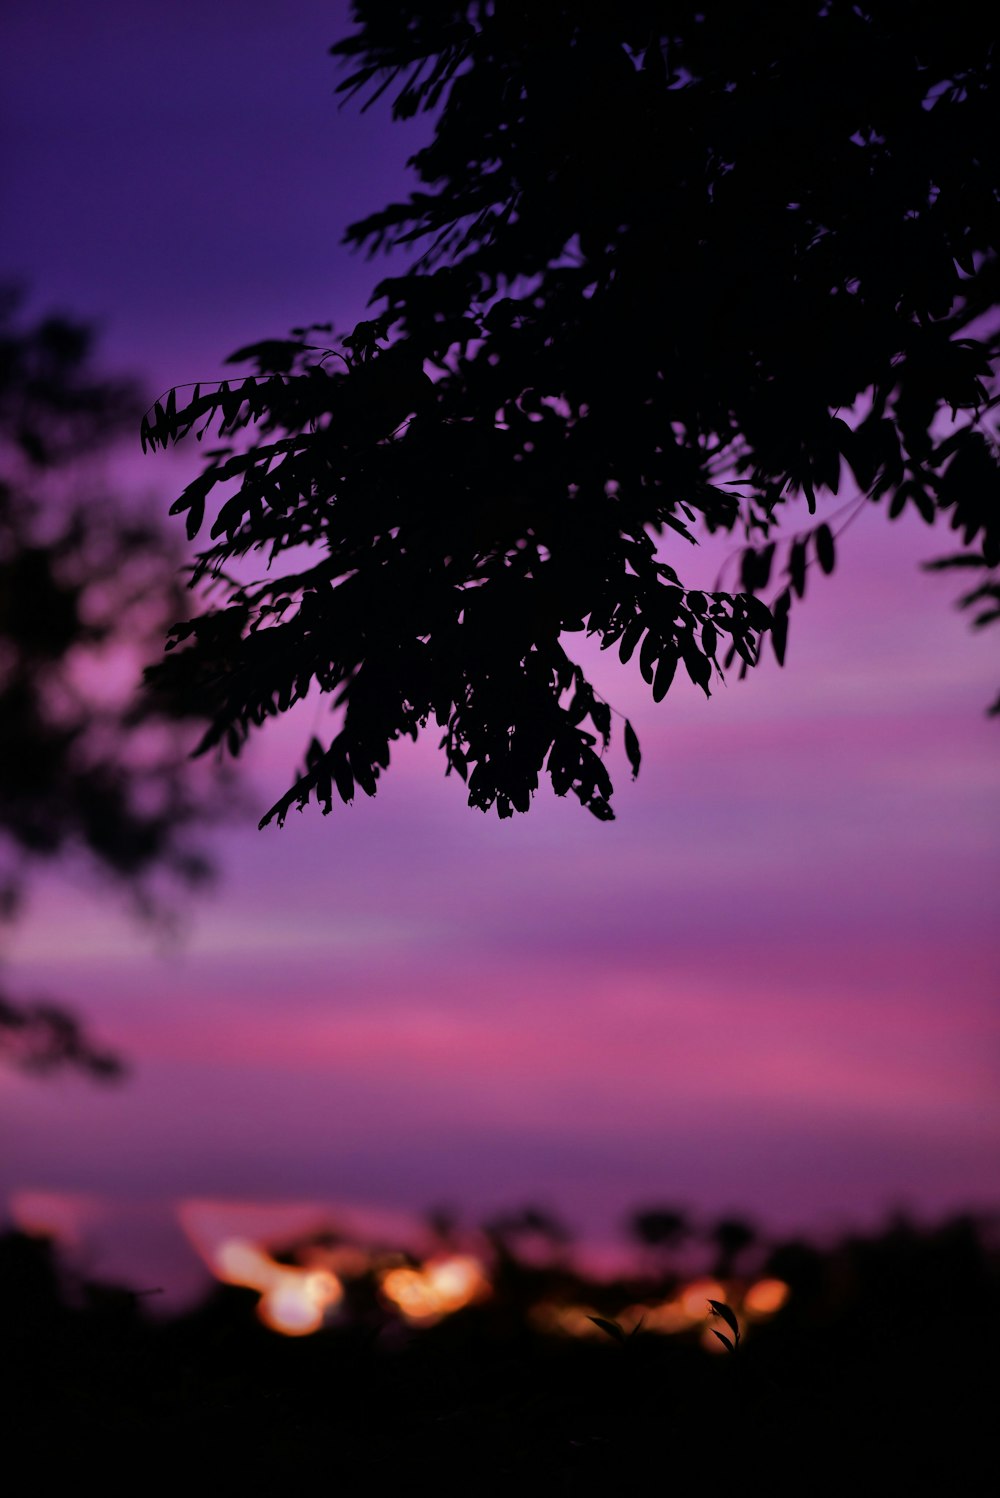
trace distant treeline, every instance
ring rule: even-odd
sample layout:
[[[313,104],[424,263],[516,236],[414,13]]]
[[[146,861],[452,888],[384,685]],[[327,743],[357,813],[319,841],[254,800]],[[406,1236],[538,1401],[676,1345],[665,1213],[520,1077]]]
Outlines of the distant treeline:
[[[28,1461],[39,1489],[52,1480],[126,1479],[134,1492],[152,1491],[175,1461],[194,1493],[217,1481],[289,1492],[320,1479],[342,1493],[502,1491],[517,1483],[536,1493],[718,1491],[762,1481],[771,1492],[901,1492],[918,1478],[939,1492],[970,1492],[995,1462],[988,1434],[995,1407],[995,1352],[1000,1321],[1000,1260],[995,1223],[963,1215],[928,1230],[897,1220],[876,1235],[848,1237],[826,1251],[799,1241],[775,1245],[751,1275],[718,1282],[733,1320],[706,1305],[687,1327],[656,1325],[657,1312],[700,1290],[664,1264],[612,1284],[587,1281],[560,1252],[521,1254],[513,1232],[494,1231],[486,1289],[453,1313],[414,1322],[386,1292],[388,1259],[356,1260],[337,1316],[314,1336],[278,1337],[253,1314],[257,1292],[221,1283],[195,1311],[167,1321],[150,1316],[148,1294],[66,1280],[51,1242],[12,1232],[0,1238],[0,1291],[11,1391],[5,1403],[8,1463]],[[748,1330],[735,1351],[706,1352],[705,1330],[732,1338],[732,1321]],[[748,1291],[764,1282],[785,1287],[754,1317]],[[273,1259],[292,1267],[325,1250],[316,1240]],[[419,1276],[426,1268],[397,1254],[392,1268]]]

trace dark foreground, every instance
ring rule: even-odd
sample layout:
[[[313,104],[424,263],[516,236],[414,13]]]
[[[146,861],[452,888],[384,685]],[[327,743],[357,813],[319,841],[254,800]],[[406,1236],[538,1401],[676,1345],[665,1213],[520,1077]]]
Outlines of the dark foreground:
[[[102,1485],[144,1494],[182,1483],[190,1494],[241,1489],[290,1493],[309,1487],[346,1495],[396,1492],[681,1493],[723,1492],[968,1493],[991,1490],[996,1470],[997,1363],[1000,1301],[995,1231],[963,1217],[927,1233],[899,1224],[876,1238],[848,1240],[829,1253],[787,1244],[771,1257],[792,1294],[773,1318],[749,1329],[737,1353],[707,1353],[703,1327],[668,1337],[641,1328],[622,1342],[611,1334],[577,1337],[543,1331],[530,1311],[538,1302],[583,1301],[630,1329],[624,1307],[669,1291],[669,1282],[594,1287],[558,1267],[532,1268],[508,1253],[496,1265],[493,1296],[420,1331],[403,1325],[361,1280],[340,1322],[310,1337],[282,1338],[256,1322],[253,1292],[221,1287],[197,1312],[173,1321],[155,1321],[141,1297],[104,1287],[66,1289],[46,1243],[11,1233],[0,1240],[0,1296],[9,1391],[3,1404],[6,1466],[26,1467],[30,1491]]]

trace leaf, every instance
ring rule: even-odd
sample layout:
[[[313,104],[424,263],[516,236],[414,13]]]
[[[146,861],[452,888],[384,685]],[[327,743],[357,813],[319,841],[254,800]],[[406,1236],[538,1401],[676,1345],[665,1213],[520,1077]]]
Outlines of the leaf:
[[[722,1333],[712,1328],[712,1333],[731,1353],[735,1353],[735,1347],[732,1341]]]
[[[215,403],[223,413],[220,431],[224,429],[234,418],[238,411],[239,405],[238,396],[235,400],[228,381],[221,381],[218,387],[215,398]]]
[[[922,563],[921,570],[934,571],[957,568],[983,568],[989,565],[985,557],[970,553],[959,553],[946,556]]]
[[[652,694],[654,701],[658,703],[663,700],[672,682],[677,666],[677,653],[671,649],[661,655],[653,683]]]
[[[611,724],[611,710],[607,703],[594,699],[591,704],[589,710],[589,716],[597,729],[606,748],[610,740]]]
[[[664,514],[662,517],[664,523],[687,540],[691,545],[697,545],[697,539],[684,524],[676,516],[669,514]]]
[[[204,521],[205,505],[204,496],[195,496],[187,507],[187,513],[185,518],[186,532],[188,540],[194,540]]]
[[[792,599],[787,588],[777,599],[772,609],[771,641],[775,656],[780,667],[784,665],[786,652],[790,603]]]
[[[641,762],[641,751],[639,741],[630,721],[626,719],[624,730],[624,742],[625,750],[632,772],[633,781],[637,778]]]
[[[448,755],[448,769],[446,775],[453,768],[465,783],[468,779],[468,766],[465,754],[457,748],[452,748]]]
[[[712,1299],[708,1300],[713,1314],[719,1316],[730,1328],[738,1339],[740,1335],[738,1320],[731,1307],[727,1303]]]
[[[752,627],[761,632],[771,629],[773,621],[771,609],[760,599],[754,596],[744,596],[740,599],[745,608],[747,617]]]
[[[749,593],[754,593],[766,588],[770,579],[771,569],[777,545],[773,540],[759,551],[753,548],[744,550],[741,567],[741,579],[744,590]]]
[[[374,768],[360,749],[355,749],[350,756],[350,766],[355,781],[366,796],[372,797],[376,796],[377,778]]]
[[[815,531],[815,543],[817,559],[822,572],[826,575],[831,575],[835,567],[835,546],[832,531],[826,523],[822,523]]]
[[[691,681],[702,688],[706,696],[710,695],[708,684],[711,678],[711,663],[707,657],[697,650],[692,641],[683,652],[684,663]]]
[[[314,775],[314,781],[316,798],[325,816],[331,813],[332,807],[332,779],[328,768],[324,764],[317,769]]]
[[[353,801],[354,789],[354,777],[345,758],[339,757],[333,765],[333,775],[337,790],[342,800],[345,804]]]
[[[734,637],[733,643],[726,657],[726,665],[727,669],[732,665],[736,654],[740,655],[742,663],[740,679],[744,679],[747,667],[756,666],[759,656],[754,652],[753,637],[748,635]]]
[[[588,1318],[611,1338],[623,1346],[627,1339],[624,1330],[617,1322],[595,1315],[589,1315]]]
[[[804,540],[798,539],[793,544],[791,551],[787,570],[792,590],[800,600],[804,597],[806,572],[806,545]]]
[[[656,663],[661,647],[661,642],[657,634],[649,630],[642,642],[640,653],[640,671],[647,684],[652,685],[654,679]]]
[[[629,661],[644,631],[645,626],[641,619],[636,618],[630,621],[623,634],[619,649],[619,657],[623,664]]]

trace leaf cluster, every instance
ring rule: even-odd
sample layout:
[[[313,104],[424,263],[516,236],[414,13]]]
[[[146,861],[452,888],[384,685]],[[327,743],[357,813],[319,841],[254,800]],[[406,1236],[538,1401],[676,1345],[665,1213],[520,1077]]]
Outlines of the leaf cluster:
[[[0,926],[15,918],[34,867],[82,853],[91,869],[124,891],[138,914],[162,923],[169,918],[159,886],[161,876],[194,883],[210,872],[191,829],[213,809],[193,789],[186,759],[191,732],[182,704],[144,692],[140,671],[180,606],[179,550],[162,530],[105,493],[85,465],[121,433],[132,430],[143,405],[131,383],[103,378],[92,368],[92,334],[86,326],[58,315],[27,324],[19,312],[19,293],[0,290],[0,900]],[[90,1039],[78,1021],[57,1002],[18,1002],[0,990],[0,1059],[38,1074],[72,1066],[104,1081],[122,1074],[120,1060]]]
[[[566,637],[582,631],[637,663],[658,702],[679,669],[707,693],[729,665],[754,666],[767,630],[783,662],[791,603],[804,595],[808,569],[835,570],[835,524],[823,519],[783,543],[776,528],[789,505],[828,493],[949,524],[987,569],[1000,562],[1000,473],[992,428],[998,176],[989,142],[997,104],[993,36],[982,8],[835,1],[752,10],[734,0],[691,6],[644,0],[577,6],[555,0],[382,5],[357,0],[354,32],[332,50],[351,67],[341,90],[370,104],[388,90],[397,117],[435,110],[434,140],[412,159],[418,187],[347,231],[348,242],[372,252],[410,244],[420,257],[374,289],[375,312],[344,338],[317,343],[307,328],[239,350],[259,373],[155,406],[142,429],[153,448],[214,427],[224,441],[174,507],[197,537],[212,505],[210,541],[194,572],[225,587],[225,601],[178,625],[156,680],[212,716],[203,745],[239,749],[249,731],[319,687],[344,714],[332,742],[313,740],[301,778],[264,818],[282,820],[291,806],[373,793],[395,740],[436,721],[449,769],[465,780],[472,806],[525,812],[543,776],[603,820],[611,816],[610,711],[567,651]],[[699,528],[744,534],[741,592],[687,590],[674,565]],[[230,569],[250,552],[265,550],[272,564],[307,546],[316,561],[251,584]],[[763,600],[781,546],[786,578],[768,607]],[[626,726],[625,751],[637,772],[639,744]]]
[[[163,870],[185,879],[201,877],[207,867],[188,839],[197,812],[185,767],[185,713],[181,707],[141,689],[141,667],[179,605],[178,552],[158,526],[116,504],[87,480],[82,461],[132,424],[141,405],[133,386],[96,377],[90,365],[92,336],[84,325],[54,316],[28,326],[17,318],[17,297],[9,292],[0,304],[0,763],[0,849],[5,863],[0,874],[5,913],[13,913],[25,864],[83,850],[101,872],[125,886],[143,909],[151,910],[146,877]],[[112,659],[109,677],[123,676],[120,690],[93,690],[93,672]],[[83,492],[83,499],[66,499],[68,478]],[[128,680],[126,655],[135,675]]]
[[[729,1328],[732,1333],[732,1338],[712,1328],[712,1333],[730,1353],[735,1353],[739,1348],[741,1340],[741,1334],[738,1320],[735,1313],[727,1303],[710,1298],[708,1302],[712,1315],[721,1318]]]
[[[0,992],[0,1060],[31,1074],[42,1075],[73,1068],[103,1083],[121,1080],[125,1073],[124,1063],[115,1053],[94,1043],[78,1020],[62,1006],[51,1001],[13,1002]]]

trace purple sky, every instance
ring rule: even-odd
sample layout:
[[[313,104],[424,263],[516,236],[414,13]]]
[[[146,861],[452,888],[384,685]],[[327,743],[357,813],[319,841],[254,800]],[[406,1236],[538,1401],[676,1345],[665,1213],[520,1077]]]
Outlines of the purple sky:
[[[736,1208],[781,1229],[869,1221],[896,1203],[925,1214],[998,1202],[997,1013],[998,729],[982,715],[995,689],[995,649],[951,610],[952,580],[920,574],[917,561],[948,549],[948,539],[869,512],[845,534],[838,571],[793,617],[789,664],[704,698],[681,683],[655,708],[636,670],[599,657],[597,682],[640,731],[645,763],[634,786],[619,755],[616,824],[600,825],[573,804],[540,795],[530,816],[503,823],[470,810],[429,743],[401,750],[377,800],[257,833],[256,818],[283,789],[324,709],[310,706],[263,737],[249,756],[245,821],[213,839],[223,878],[189,913],[184,943],[163,954],[81,873],[45,883],[10,948],[12,986],[60,993],[133,1058],[134,1078],[119,1091],[0,1075],[0,1196],[42,1190],[76,1203],[99,1262],[180,1285],[187,1273],[169,1205],[184,1198],[345,1202],[414,1210],[445,1201],[475,1215],[532,1199],[554,1206],[591,1236],[610,1236],[630,1205],[674,1202],[703,1215]],[[234,346],[319,318],[349,326],[381,271],[339,248],[344,225],[403,189],[405,159],[428,129],[338,107],[329,44],[344,32],[344,4],[66,5],[7,4],[0,53],[0,206],[5,226],[2,274],[25,279],[37,308],[57,306],[100,321],[104,362],[142,375],[153,394],[175,382],[216,376]],[[165,508],[191,461],[123,457],[114,474]],[[715,550],[684,575],[710,582],[723,554]]]

